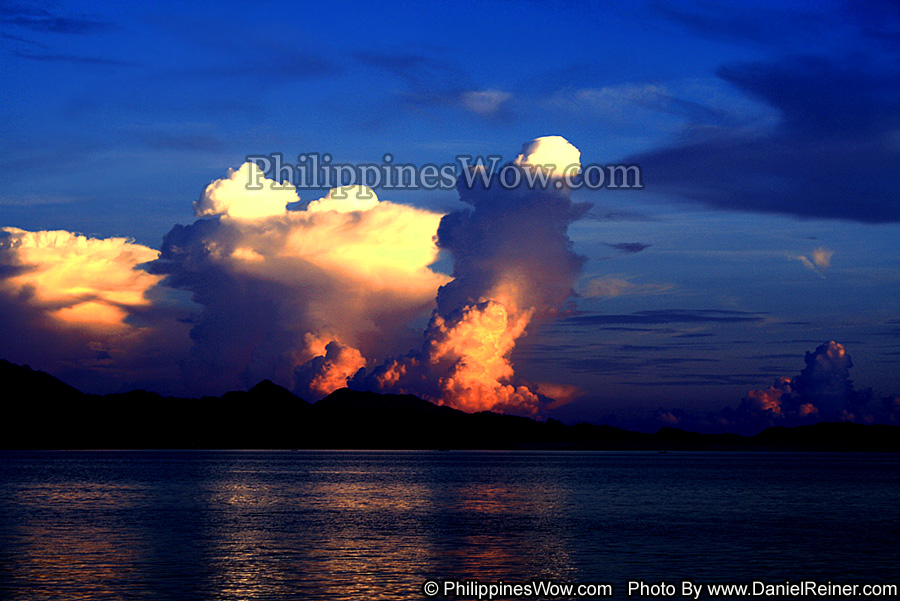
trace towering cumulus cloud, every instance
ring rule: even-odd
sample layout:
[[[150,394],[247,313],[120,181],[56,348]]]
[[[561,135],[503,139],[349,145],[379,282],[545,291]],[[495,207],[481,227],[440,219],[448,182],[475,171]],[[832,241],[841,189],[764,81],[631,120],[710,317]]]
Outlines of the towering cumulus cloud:
[[[870,388],[856,389],[850,375],[853,362],[844,344],[828,340],[805,354],[804,365],[799,374],[792,377],[778,377],[769,388],[750,390],[737,406],[727,406],[716,412],[710,412],[704,415],[681,409],[658,409],[655,418],[657,427],[660,422],[689,430],[716,431],[726,430],[746,434],[754,434],[770,426],[798,426],[823,421],[849,421],[870,424],[878,423],[889,424],[900,423],[900,397],[892,396],[878,398]]]
[[[853,363],[843,344],[831,341],[820,345],[813,351],[805,354],[805,366],[795,378],[780,377],[767,389],[751,390],[738,407],[736,415],[739,420],[757,422],[764,425],[801,423],[812,420],[843,420],[870,423],[892,423],[900,420],[900,406],[894,398],[876,399],[870,389],[857,390],[849,376]]]
[[[560,136],[540,138],[524,146],[521,154],[507,167],[523,171],[522,184],[514,189],[500,185],[497,174],[486,183],[475,177],[475,185],[467,186],[467,178],[460,178],[460,199],[472,207],[443,216],[438,231],[438,246],[454,258],[453,280],[440,288],[437,297],[438,306],[427,329],[421,349],[386,362],[369,377],[369,385],[381,391],[408,392],[467,411],[488,410],[533,414],[539,410],[541,398],[530,387],[515,384],[510,356],[517,342],[532,321],[554,315],[568,298],[585,259],[574,253],[566,231],[570,223],[583,215],[587,206],[573,204],[563,180],[551,176],[548,185],[530,189],[523,172],[553,165],[557,176],[565,167],[579,164],[580,152]]]
[[[149,301],[144,295],[160,278],[135,268],[138,264],[153,260],[159,255],[156,251],[121,238],[93,239],[63,231],[48,231],[30,232],[15,228],[1,228],[0,249],[5,276],[1,287],[6,294],[20,296],[29,306],[42,310],[49,319],[61,325],[71,325],[95,331],[119,331],[127,327],[125,321],[130,309],[148,305]]]
[[[0,238],[0,321],[7,331],[2,357],[31,363],[84,385],[72,370],[106,381],[115,373],[113,388],[137,385],[186,394],[214,394],[252,386],[267,377],[313,401],[347,385],[385,392],[406,392],[468,411],[493,410],[535,415],[554,389],[563,403],[574,391],[546,384],[533,386],[517,378],[510,359],[517,342],[536,321],[552,317],[567,301],[584,260],[573,252],[566,228],[587,209],[572,203],[566,178],[579,170],[580,152],[561,137],[546,137],[530,143],[497,175],[477,170],[460,179],[459,197],[469,207],[446,215],[378,199],[373,189],[345,185],[303,205],[294,187],[268,179],[255,164],[247,163],[208,185],[193,205],[197,220],[189,226],[175,225],[165,236],[159,252],[123,239],[95,240],[67,232],[29,232],[7,227]],[[441,252],[454,261],[451,276],[432,269]],[[521,186],[509,187],[514,175],[521,175]]]
[[[333,190],[326,197],[309,203],[305,210],[289,210],[286,205],[300,201],[294,189],[265,178],[250,162],[209,185],[193,207],[200,220],[189,226],[176,226],[165,236],[160,259],[152,267],[154,273],[166,275],[166,285],[192,292],[194,301],[202,307],[191,328],[193,347],[186,365],[188,381],[195,381],[207,393],[253,385],[264,377],[294,388],[301,395],[315,400],[347,384],[347,379],[369,362],[409,347],[416,333],[406,325],[418,318],[424,319],[433,308],[436,291],[449,278],[430,269],[439,252],[433,240],[441,215],[404,205],[379,200],[369,188],[347,187]],[[247,189],[248,182],[262,182],[260,190]]]
[[[811,417],[831,419],[839,418],[847,407],[858,401],[861,393],[856,391],[850,378],[850,369],[853,364],[843,345],[832,340],[817,347],[815,351],[806,353],[805,366],[799,375],[793,378],[783,377],[777,378],[774,384],[767,389],[750,390],[738,409],[740,415],[789,419]]]
[[[157,251],[122,238],[95,239],[63,231],[29,231],[7,227],[0,229],[0,321],[3,333],[0,350],[4,358],[49,369],[79,385],[88,374],[101,372],[108,385],[151,381],[163,374],[151,375],[152,365],[162,357],[161,347],[168,346],[170,352],[177,352],[177,332],[166,332],[168,320],[160,319],[165,306],[154,306],[149,293],[161,278],[142,269],[141,265],[158,257]],[[162,362],[155,365],[162,371]]]

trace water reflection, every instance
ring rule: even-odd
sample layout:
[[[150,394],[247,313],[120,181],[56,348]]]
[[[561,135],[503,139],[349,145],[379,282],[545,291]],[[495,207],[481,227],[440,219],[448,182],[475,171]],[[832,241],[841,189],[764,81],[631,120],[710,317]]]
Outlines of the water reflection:
[[[0,598],[19,599],[420,599],[423,580],[436,579],[603,581],[623,584],[627,578],[734,580],[736,575],[771,579],[809,577],[884,580],[897,559],[889,544],[900,532],[893,510],[900,498],[898,458],[851,458],[829,463],[820,456],[790,460],[772,456],[673,456],[547,453],[146,453],[18,453],[0,455]],[[848,528],[845,516],[852,513],[856,520]]]
[[[514,483],[458,482],[452,486],[441,486],[434,497],[434,517],[440,522],[435,525],[434,555],[429,563],[443,569],[432,577],[517,581],[538,576],[562,579],[572,571],[567,546],[571,541],[560,510],[565,490],[558,490],[555,495],[548,489],[527,481]]]
[[[4,488],[2,522],[7,525],[3,532],[3,553],[4,576],[9,577],[11,589],[29,590],[28,599],[56,598],[61,590],[78,591],[69,598],[84,599],[115,596],[132,587],[144,540],[131,528],[127,518],[132,508],[139,504],[144,491],[140,486],[78,479],[64,480],[54,482],[37,482],[29,486],[7,484]]]

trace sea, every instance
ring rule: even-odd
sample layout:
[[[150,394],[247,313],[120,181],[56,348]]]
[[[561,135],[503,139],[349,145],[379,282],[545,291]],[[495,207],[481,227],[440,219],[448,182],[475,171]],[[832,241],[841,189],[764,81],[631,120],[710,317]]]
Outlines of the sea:
[[[574,599],[846,598],[840,585],[881,586],[870,598],[898,598],[888,586],[900,584],[900,455],[888,454],[518,451],[500,452],[424,451],[20,451],[0,453],[0,600],[184,600]],[[830,586],[825,595],[754,595],[764,584]],[[747,590],[704,588],[725,583],[749,585]]]

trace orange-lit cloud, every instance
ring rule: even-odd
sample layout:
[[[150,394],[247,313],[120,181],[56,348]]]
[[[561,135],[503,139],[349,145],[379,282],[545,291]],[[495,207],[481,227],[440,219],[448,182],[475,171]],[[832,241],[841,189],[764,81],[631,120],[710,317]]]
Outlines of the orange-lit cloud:
[[[537,395],[524,386],[515,386],[508,383],[514,374],[509,357],[517,339],[523,333],[531,315],[529,311],[513,321],[505,305],[495,301],[487,301],[476,305],[470,305],[446,318],[438,314],[434,316],[426,334],[428,340],[422,356],[393,360],[375,376],[379,389],[420,394],[433,401],[466,411],[503,410],[532,414],[537,412],[539,400]],[[419,386],[419,380],[436,379],[437,386],[431,391]]]
[[[821,247],[814,249],[812,256],[812,262],[821,269],[825,269],[830,267],[831,258],[835,252]]]
[[[323,398],[335,390],[346,387],[349,379],[353,377],[361,368],[365,367],[367,362],[358,349],[344,345],[334,339],[320,338],[308,333],[305,339],[309,358],[296,371],[296,379],[295,388],[309,393],[315,400]]]
[[[347,379],[370,358],[384,357],[413,343],[415,334],[406,324],[426,317],[433,307],[437,289],[450,278],[429,268],[439,253],[434,238],[441,216],[434,212],[380,200],[372,190],[362,187],[342,187],[296,211],[286,206],[299,200],[294,189],[270,189],[274,183],[248,164],[209,186],[194,208],[200,220],[187,227],[176,226],[165,238],[161,259],[154,264],[153,271],[168,276],[166,282],[173,287],[191,291],[196,302],[202,307],[192,330],[194,345],[188,367],[202,383],[208,377],[222,389],[250,386],[265,377],[290,387],[298,384],[297,392],[313,400],[347,384]],[[252,177],[262,185],[261,192],[245,189]]]
[[[584,395],[585,391],[575,385],[546,382],[540,382],[535,386],[538,393],[553,400],[547,407],[548,410],[552,410],[569,403]]]
[[[822,247],[819,247],[813,250],[809,257],[802,255],[788,255],[792,258],[798,260],[806,267],[823,277],[825,272],[831,265],[831,259],[835,252]]]
[[[802,416],[813,415],[818,413],[818,409],[811,403],[805,403],[800,405],[798,409],[798,413]]]
[[[50,319],[75,327],[93,330],[110,331],[129,328],[125,321],[131,308],[147,306],[150,302],[145,295],[161,278],[136,268],[140,264],[157,259],[159,252],[123,238],[94,239],[64,231],[46,231],[30,232],[16,228],[0,228],[0,261],[10,276],[0,280],[0,291],[9,296],[18,296],[27,304],[43,311]]]
[[[7,227],[0,229],[0,317],[5,335],[0,342],[0,355],[10,360],[29,364],[67,376],[75,385],[90,372],[102,371],[108,387],[116,386],[116,379],[135,382],[159,378],[162,371],[172,368],[172,360],[163,357],[176,355],[184,349],[187,339],[185,327],[176,320],[171,306],[154,304],[153,293],[162,277],[148,273],[140,266],[157,258],[159,252],[124,238],[96,239],[64,231],[29,231]]]
[[[738,409],[738,415],[747,418],[763,418],[769,424],[807,420],[812,418],[858,420],[888,419],[894,413],[887,403],[880,403],[875,400],[870,390],[855,390],[849,373],[853,363],[844,345],[831,340],[818,346],[814,351],[805,353],[805,366],[795,378],[780,377],[766,390],[750,390]]]
[[[445,215],[438,229],[437,243],[454,257],[453,280],[441,287],[437,297],[438,307],[425,334],[423,347],[400,358],[394,358],[374,370],[369,380],[375,390],[407,392],[467,411],[490,410],[532,415],[540,411],[543,400],[539,393],[516,380],[511,357],[516,343],[533,321],[555,315],[570,295],[584,259],[573,252],[566,232],[568,225],[582,215],[586,208],[572,203],[567,188],[534,189],[505,189],[501,186],[460,188],[460,199],[472,207]],[[526,143],[513,165],[523,169],[553,164],[559,169],[578,163],[581,152],[562,137],[552,136]]]
[[[773,386],[766,390],[759,389],[749,391],[747,395],[747,401],[756,411],[769,412],[779,416],[783,415],[781,403],[781,398],[784,393],[784,391]]]
[[[723,428],[750,434],[771,426],[795,426],[821,421],[854,421],[864,423],[900,423],[900,400],[893,397],[876,397],[871,389],[856,389],[850,377],[850,370],[853,364],[845,346],[832,340],[819,345],[816,349],[805,353],[804,367],[794,378],[778,377],[769,388],[750,390],[736,407],[726,406],[719,411],[703,415],[681,409],[672,409],[670,415],[677,417],[678,427],[700,430],[719,430]],[[671,423],[671,419],[661,412],[657,412],[655,419]]]
[[[492,410],[532,415],[575,397],[577,390],[557,385],[524,383],[515,373],[512,356],[517,341],[537,324],[558,314],[571,294],[585,258],[573,253],[566,227],[585,213],[587,207],[572,202],[567,187],[545,189],[460,188],[460,199],[470,207],[446,215],[378,199],[374,191],[362,186],[341,187],[303,206],[295,188],[266,178],[256,165],[247,163],[208,185],[193,206],[197,220],[189,226],[176,225],[168,233],[159,252],[123,239],[96,240],[65,232],[27,232],[6,227],[0,246],[0,297],[5,304],[0,320],[30,324],[15,339],[22,348],[44,349],[25,332],[55,331],[55,347],[76,346],[81,354],[56,350],[60,361],[122,371],[143,362],[160,380],[177,362],[187,394],[212,394],[252,386],[265,377],[288,387],[313,401],[347,385],[413,394],[468,411]],[[510,168],[526,170],[551,164],[559,168],[577,166],[581,152],[562,137],[552,136],[526,143]],[[507,99],[502,94],[486,93],[469,98],[489,113]],[[441,250],[454,261],[452,277],[432,270]],[[430,313],[431,319],[422,339],[422,328]],[[25,356],[6,352],[14,360]]]

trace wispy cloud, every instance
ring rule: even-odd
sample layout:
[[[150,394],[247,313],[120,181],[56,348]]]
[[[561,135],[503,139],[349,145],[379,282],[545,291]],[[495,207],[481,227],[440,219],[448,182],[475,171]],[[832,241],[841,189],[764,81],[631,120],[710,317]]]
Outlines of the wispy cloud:
[[[743,128],[699,123],[687,130],[679,144],[628,158],[653,177],[658,190],[721,209],[777,213],[875,223],[900,221],[900,205],[896,201],[896,191],[900,185],[900,152],[895,133],[900,127],[900,94],[895,83],[899,74],[897,66],[884,66],[882,58],[858,56],[850,60],[842,58],[795,56],[774,61],[730,65],[719,69],[719,76],[751,97],[761,99],[782,115],[776,126],[750,130]]]
[[[582,297],[600,299],[631,295],[638,295],[661,294],[670,290],[675,286],[667,284],[636,283],[626,278],[603,276],[593,278],[587,281],[583,286],[579,287],[578,292]]]
[[[750,322],[761,322],[765,320],[765,314],[761,313],[732,310],[676,310],[651,310],[641,311],[629,314],[587,314],[571,316],[564,319],[559,323],[577,326],[588,326],[618,324],[657,324],[718,322],[727,323]]]
[[[53,33],[78,35],[98,33],[116,29],[113,24],[87,16],[70,14],[64,14],[56,10],[54,4],[43,2],[2,2],[0,6],[0,21],[3,25],[16,27],[40,33]]]
[[[412,52],[359,52],[352,54],[352,58],[362,65],[385,72],[404,81],[407,89],[396,95],[404,105],[420,110],[432,107],[456,107],[481,117],[494,118],[505,115],[508,103],[514,98],[511,92],[492,87],[481,88],[474,84],[462,69],[451,60],[441,57],[439,52],[432,50],[431,54]]]
[[[737,41],[767,46],[782,46],[789,43],[801,43],[810,37],[822,34],[825,27],[820,13],[791,6],[784,6],[771,7],[731,5],[727,10],[710,10],[715,6],[710,3],[692,6],[681,3],[658,0],[652,4],[656,11],[671,21],[692,32],[709,38],[722,39],[732,42]]]
[[[94,57],[57,53],[41,53],[17,51],[12,54],[17,57],[35,61],[46,62],[57,62],[84,65],[110,66],[119,67],[130,67],[137,66],[137,63],[100,57]]]
[[[7,33],[0,32],[0,38],[13,41],[27,44],[38,47],[46,48],[46,45],[36,41],[19,36]]]
[[[787,255],[792,259],[800,261],[804,266],[813,271],[824,278],[824,273],[830,266],[832,257],[835,252],[822,247],[815,248],[810,256],[800,255]]]
[[[492,116],[498,113],[504,105],[512,98],[512,94],[498,90],[491,90],[462,92],[459,97],[462,106],[472,112],[482,116]]]
[[[605,243],[606,246],[627,254],[635,254],[647,249],[653,245],[637,242],[630,243]]]

